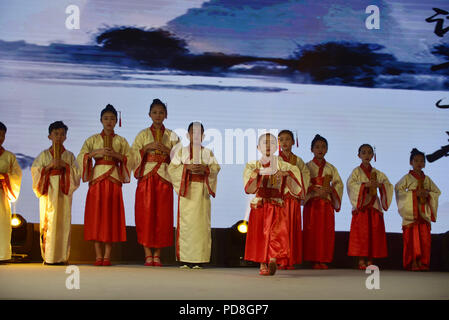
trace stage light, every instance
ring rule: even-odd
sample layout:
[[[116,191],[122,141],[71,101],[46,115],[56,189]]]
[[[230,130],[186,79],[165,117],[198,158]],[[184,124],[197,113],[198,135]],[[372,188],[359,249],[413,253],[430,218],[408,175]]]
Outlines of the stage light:
[[[247,233],[248,227],[247,221],[244,220],[238,224],[237,229],[240,233]]]
[[[13,213],[11,217],[11,223],[12,231],[11,236],[12,258],[12,262],[19,262],[26,261],[30,257],[31,253],[33,233],[33,228],[32,224],[27,224],[26,220],[19,214]]]

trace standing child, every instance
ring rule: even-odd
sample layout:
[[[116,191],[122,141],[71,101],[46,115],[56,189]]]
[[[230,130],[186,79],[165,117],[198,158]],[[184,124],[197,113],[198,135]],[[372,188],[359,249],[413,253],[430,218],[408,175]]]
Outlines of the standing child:
[[[202,124],[198,122],[192,122],[188,127],[188,136],[190,143],[188,147],[183,147],[175,153],[168,168],[168,172],[174,188],[178,195],[178,209],[176,235],[176,243],[175,247],[177,260],[184,263],[180,268],[190,268],[201,269],[200,264],[209,262],[211,253],[211,205],[210,196],[215,197],[217,182],[217,177],[220,167],[211,150],[201,146],[204,135],[204,128]]]
[[[80,174],[78,165],[72,152],[65,149],[63,144],[67,136],[68,127],[61,121],[57,121],[49,125],[49,134],[48,138],[52,141],[52,146],[40,153],[34,161],[31,168],[33,183],[33,190],[39,199],[40,207],[40,236],[41,254],[44,262],[49,264],[62,263],[67,263],[70,252],[71,210],[73,192],[79,187],[80,181]]]
[[[135,218],[137,237],[138,242],[145,248],[145,266],[162,266],[160,259],[160,252],[162,247],[167,247],[173,245],[173,190],[167,170],[170,159],[170,153],[172,149],[179,141],[178,136],[172,131],[164,127],[163,123],[167,116],[167,106],[158,99],[154,99],[150,107],[149,115],[153,122],[151,126],[141,131],[136,137],[132,146],[133,152],[137,158],[138,167],[134,170],[134,175],[138,182],[135,201]],[[151,249],[154,248],[154,254]]]
[[[374,155],[374,151],[371,145],[364,144],[359,147],[358,156],[362,161],[361,165],[353,170],[347,181],[347,190],[352,206],[352,218],[349,241],[348,256],[359,256],[358,267],[363,270],[373,263],[373,258],[382,258],[388,256],[385,228],[382,210],[388,210],[391,203],[393,192],[393,186],[389,181],[385,174],[371,166],[370,162]],[[376,193],[379,189],[380,199]]]
[[[14,154],[6,150],[2,146],[6,135],[7,129],[5,125],[0,121],[0,261],[9,260],[11,259],[11,213],[10,202],[15,202],[18,198],[21,185],[22,172]]]
[[[302,238],[301,205],[305,197],[305,193],[308,187],[310,178],[309,170],[302,159],[294,154],[293,154],[291,150],[294,143],[294,134],[289,130],[282,130],[278,135],[279,144],[281,148],[280,157],[285,161],[295,166],[300,170],[302,179],[301,182],[303,189],[300,196],[296,196],[287,189],[284,195],[284,207],[281,212],[282,218],[286,220],[289,229],[290,255],[288,258],[287,265],[281,265],[279,269],[294,269],[294,265],[302,263]]]
[[[314,262],[313,269],[328,269],[327,264],[333,260],[335,237],[335,219],[334,214],[340,210],[342,193],[343,193],[343,183],[336,168],[328,162],[324,158],[328,150],[328,143],[325,138],[317,134],[312,141],[311,146],[311,150],[314,155],[313,160],[307,163],[310,173],[310,183],[306,197],[303,216],[303,232],[304,254],[304,260]]]
[[[403,267],[408,270],[415,271],[428,271],[430,265],[431,243],[431,222],[436,222],[438,205],[438,199],[441,192],[431,179],[421,170],[425,167],[425,154],[415,148],[411,151],[410,162],[412,168],[395,186],[396,199],[399,213],[403,219],[402,223],[403,235]]]
[[[86,199],[84,235],[85,241],[94,240],[96,258],[95,265],[111,266],[110,258],[113,242],[126,242],[126,225],[122,192],[122,183],[130,183],[130,174],[133,162],[129,145],[125,138],[115,134],[114,129],[117,122],[117,112],[113,106],[109,104],[101,112],[100,120],[103,126],[102,132],[89,137],[84,143],[78,156],[77,160],[82,171],[82,180],[89,183],[89,188]],[[104,256],[101,248],[104,242]]]
[[[262,156],[260,160],[248,162],[243,173],[244,185],[246,194],[256,194],[250,204],[251,208],[249,217],[244,259],[260,263],[259,275],[275,275],[277,264],[287,265],[291,254],[289,234],[290,230],[287,219],[282,217],[284,203],[283,198],[287,188],[295,197],[300,197],[303,191],[301,173],[298,168],[274,155],[277,149],[277,142],[276,137],[268,133],[259,136],[258,149]]]

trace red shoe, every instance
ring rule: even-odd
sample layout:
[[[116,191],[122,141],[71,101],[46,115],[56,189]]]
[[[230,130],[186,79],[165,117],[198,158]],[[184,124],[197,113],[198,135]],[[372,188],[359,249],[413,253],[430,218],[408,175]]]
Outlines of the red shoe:
[[[320,266],[321,269],[328,269],[329,268],[327,264],[321,263]]]
[[[103,264],[103,258],[98,258],[94,264],[94,266],[102,266]]]
[[[315,263],[312,268],[318,270],[316,269],[321,269],[321,265],[319,263]]]
[[[289,270],[295,270],[295,267],[293,266],[287,266],[286,269]]]
[[[289,267],[283,265],[279,265],[277,268],[280,270],[285,270]]]
[[[158,267],[162,267],[162,263],[161,265],[160,259],[160,256],[155,256],[152,258],[156,259],[160,260],[159,261],[157,261],[153,260],[153,266]]]
[[[268,276],[269,274],[269,270],[266,268],[261,268],[259,272],[259,275]]]
[[[105,258],[104,260],[103,258],[103,264],[101,265],[106,266],[111,266],[111,264],[110,260]]]
[[[153,262],[154,264],[153,260],[153,256],[147,256],[146,255],[145,260],[144,266],[153,266]],[[147,262],[145,261],[149,258],[151,258],[152,260],[151,262]]]
[[[429,267],[427,266],[422,265],[419,267],[420,271],[429,271]]]

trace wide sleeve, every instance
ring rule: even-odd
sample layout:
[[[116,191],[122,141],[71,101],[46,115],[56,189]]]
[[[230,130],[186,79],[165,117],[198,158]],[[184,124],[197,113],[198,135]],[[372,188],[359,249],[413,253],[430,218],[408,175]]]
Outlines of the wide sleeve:
[[[0,179],[0,188],[3,184],[3,188],[7,198],[10,202],[14,202],[18,199],[21,187],[22,172],[20,167],[14,154],[11,153],[8,166],[6,172],[2,173],[2,179]]]
[[[341,207],[341,203],[343,192],[343,182],[336,168],[332,166],[332,183],[331,187],[332,191],[331,196],[332,204],[336,212],[339,212]]]
[[[255,194],[259,189],[262,181],[262,177],[259,173],[260,168],[258,166],[258,162],[254,161],[253,161],[246,164],[243,174],[243,180],[245,193],[250,194]]]
[[[72,196],[73,192],[80,186],[80,180],[81,176],[80,169],[76,160],[73,154],[72,152],[68,153],[68,158],[66,164],[65,173],[69,172],[69,186],[68,190],[67,195]]]
[[[48,194],[49,181],[50,175],[50,171],[45,170],[45,168],[48,164],[45,155],[45,151],[43,151],[35,158],[32,164],[31,169],[31,174],[33,183],[32,187],[35,194],[38,198]]]
[[[429,205],[431,213],[431,220],[432,222],[436,222],[438,206],[438,200],[441,193],[441,192],[434,182],[428,177],[430,187],[428,191],[429,191],[429,195],[427,200],[427,204]]]
[[[304,199],[310,184],[310,171],[306,164],[304,162],[300,157],[297,157],[297,161],[296,165],[299,169],[301,173],[302,183],[304,195]]]
[[[126,139],[125,138],[121,138],[120,145],[120,149],[119,153],[123,156],[123,160],[118,162],[118,167],[117,167],[119,175],[120,181],[123,183],[129,183],[130,181],[131,175],[130,173],[136,168],[134,168],[136,163],[135,156],[133,152]]]
[[[179,149],[173,156],[167,170],[170,178],[170,182],[172,183],[174,189],[179,196],[185,196],[186,184],[185,186],[186,180],[187,170],[186,170],[182,161],[182,150],[184,149]]]
[[[361,178],[358,170],[354,169],[349,177],[347,181],[347,193],[353,209],[354,210],[360,209],[365,202],[367,193],[366,191],[368,190],[363,182],[361,182]]]
[[[145,166],[144,158],[145,154],[143,150],[143,149],[146,144],[145,131],[141,131],[136,137],[131,147],[134,159],[135,167],[134,172],[134,176],[137,180],[138,179],[142,177],[144,172]]]
[[[208,161],[208,166],[205,173],[205,180],[208,190],[209,194],[213,197],[215,197],[216,190],[217,184],[217,177],[220,170],[221,169],[216,158],[214,156],[212,152],[210,150],[209,155],[207,163]]]
[[[91,157],[89,157],[89,153],[94,150],[93,149],[93,143],[91,138],[88,138],[84,143],[76,159],[77,161],[80,172],[80,175],[83,182],[88,182],[92,180],[93,176],[93,161]]]
[[[286,162],[282,162],[280,165],[280,169],[288,173],[289,174],[285,176],[285,185],[289,192],[293,195],[299,197],[302,199],[306,198],[305,197],[305,191],[304,187],[302,183],[303,179],[302,178],[301,172],[298,167],[290,164]]]
[[[383,211],[387,211],[392,202],[393,194],[394,187],[393,186],[390,182],[385,174],[377,170],[377,181],[380,185],[379,191],[380,195],[380,201]]]
[[[402,218],[405,220],[413,221],[418,214],[417,211],[415,214],[414,209],[413,202],[414,191],[410,190],[409,187],[410,182],[409,182],[406,174],[395,186],[395,193],[398,211]]]

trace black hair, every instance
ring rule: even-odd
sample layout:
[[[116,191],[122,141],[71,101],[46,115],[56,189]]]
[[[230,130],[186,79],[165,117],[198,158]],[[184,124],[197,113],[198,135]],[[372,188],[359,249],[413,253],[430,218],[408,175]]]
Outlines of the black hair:
[[[114,114],[117,120],[117,116],[118,114],[115,108],[110,104],[108,104],[101,112],[100,119],[100,121],[104,113],[109,112]]]
[[[318,134],[317,133],[311,143],[311,149],[313,149],[314,144],[319,141],[323,141],[326,145],[326,147],[328,147],[328,143],[326,139]]]
[[[204,133],[204,127],[202,123],[197,121],[195,122],[191,122],[188,127],[188,130],[187,131],[189,132],[191,128],[195,125],[201,125],[201,133]]]
[[[159,99],[154,99],[150,106],[150,108],[149,112],[151,113],[152,108],[156,105],[160,105],[163,106],[164,109],[167,116],[167,112],[168,113],[166,104],[165,104]]]
[[[362,144],[359,148],[358,150],[358,154],[360,154],[362,148],[365,147],[369,147],[374,154],[374,150],[373,147],[369,144]]]
[[[417,149],[415,148],[414,147],[411,151],[410,156],[410,162],[412,162],[413,158],[418,155],[422,155],[424,159],[424,161],[426,161],[425,154]]]
[[[68,129],[67,125],[66,125],[61,121],[58,121],[51,123],[48,130],[50,135],[52,131],[57,129],[61,129],[61,128],[65,130],[65,133],[67,133]]]
[[[258,141],[258,145],[259,145],[262,138],[268,136],[273,137],[277,144],[277,140],[276,138],[272,133],[268,132],[265,133],[261,134],[259,137]]]
[[[289,134],[294,142],[294,136],[292,131],[288,130],[285,129],[285,130],[280,131],[278,135],[279,138],[281,134]]]
[[[0,124],[0,131],[5,131],[5,134],[7,132],[7,128],[1,121]]]

